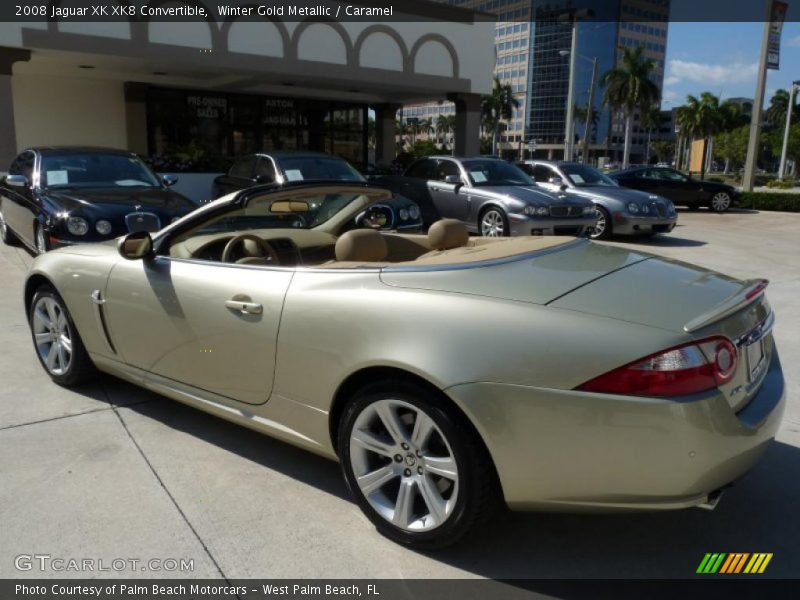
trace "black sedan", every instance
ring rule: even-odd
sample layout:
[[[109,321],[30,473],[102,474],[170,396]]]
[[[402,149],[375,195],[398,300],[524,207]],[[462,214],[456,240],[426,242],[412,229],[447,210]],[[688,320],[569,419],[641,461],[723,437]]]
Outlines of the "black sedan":
[[[237,159],[227,173],[214,179],[213,194],[215,198],[259,184],[275,183],[281,185],[295,185],[305,182],[354,182],[363,183],[368,180],[345,160],[337,156],[315,152],[302,152],[281,151],[246,155]],[[365,225],[377,228],[413,231],[423,228],[419,207],[414,202],[396,194],[393,198],[379,205],[372,206],[369,211],[358,217],[359,225]]]
[[[687,207],[693,211],[704,205],[714,212],[722,213],[739,202],[739,192],[732,186],[720,183],[694,179],[675,169],[651,166],[626,169],[609,175],[613,179],[623,186],[648,192],[669,198],[674,204]]]
[[[168,188],[178,180],[174,177],[158,177],[134,154],[126,151],[100,148],[78,147],[38,147],[23,151],[12,163],[6,176],[0,180],[0,234],[4,243],[11,244],[18,241],[39,254],[56,247],[80,243],[108,240],[133,231],[155,231],[195,209],[196,205],[184,196]]]

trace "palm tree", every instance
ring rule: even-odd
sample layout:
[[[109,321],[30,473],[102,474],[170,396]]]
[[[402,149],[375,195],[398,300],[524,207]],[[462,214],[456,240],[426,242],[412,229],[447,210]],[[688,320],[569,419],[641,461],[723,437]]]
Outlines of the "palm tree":
[[[589,111],[588,106],[574,106],[574,118],[577,123],[585,124],[585,129],[582,143],[584,155],[585,157],[592,139],[592,134],[599,121],[599,111],[592,110],[591,124],[586,124]]]
[[[608,71],[601,76],[601,85],[605,86],[604,97],[603,101],[605,105],[623,113],[625,120],[625,137],[622,168],[626,168],[629,164],[633,115],[638,110],[644,110],[653,105],[657,104],[660,98],[659,89],[650,77],[655,67],[654,60],[643,57],[642,45],[631,48],[623,48],[619,67]]]
[[[653,129],[657,129],[660,128],[662,121],[660,108],[655,105],[649,107],[641,113],[640,120],[641,124],[648,132],[645,158],[645,162],[649,163],[651,146],[651,138]]]
[[[744,113],[740,104],[732,102],[728,100],[721,103],[719,107],[720,119],[720,127],[718,133],[723,135],[728,134],[742,127],[746,126],[749,121],[748,117]],[[730,169],[731,153],[729,152],[722,156],[725,160],[724,173],[728,173]]]
[[[442,142],[450,146],[452,152],[452,135],[455,130],[455,115],[441,115],[437,118],[435,127],[437,135],[441,136]]]
[[[676,168],[683,169],[688,161],[688,157],[690,150],[688,143],[695,137],[695,124],[691,112],[687,106],[681,106],[676,109],[675,119],[679,129],[678,147],[676,159]]]
[[[481,104],[482,119],[484,127],[487,131],[491,131],[492,137],[492,153],[497,154],[497,143],[500,131],[501,122],[510,120],[513,116],[513,110],[520,107],[520,102],[513,96],[513,92],[511,86],[507,84],[502,84],[499,79],[495,77],[492,93],[482,97]]]
[[[765,113],[765,118],[768,123],[774,127],[782,127],[786,120],[787,109],[789,104],[790,96],[789,91],[779,88],[770,100],[770,104]],[[798,116],[798,107],[794,105],[792,115],[793,122]]]
[[[687,102],[682,111],[683,125],[687,126],[688,140],[697,137],[704,139],[703,150],[703,156],[701,162],[701,178],[703,180],[708,166],[709,157],[713,155],[713,149],[712,142],[713,136],[722,130],[723,120],[723,113],[720,109],[719,99],[710,92],[703,92],[699,99],[692,95],[687,95]]]
[[[397,145],[401,150],[405,147],[407,138],[405,137],[411,134],[411,129],[410,125],[407,120],[403,119],[396,119],[395,123],[396,141]]]

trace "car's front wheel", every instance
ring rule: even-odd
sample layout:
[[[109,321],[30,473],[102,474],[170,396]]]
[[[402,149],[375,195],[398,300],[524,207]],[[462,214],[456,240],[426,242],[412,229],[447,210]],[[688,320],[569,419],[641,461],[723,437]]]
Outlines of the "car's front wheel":
[[[50,285],[43,285],[36,291],[29,308],[29,321],[34,344],[39,359],[43,367],[54,382],[67,387],[79,385],[88,381],[96,374],[95,368],[85,348],[62,298]]]
[[[613,234],[613,227],[608,210],[601,206],[596,206],[597,216],[597,221],[590,235],[591,239],[607,239]]]
[[[510,230],[508,220],[506,216],[501,209],[492,207],[487,209],[482,212],[479,221],[479,230],[481,235],[485,237],[502,237],[510,235]]]
[[[731,204],[731,198],[729,193],[725,192],[718,192],[713,195],[710,204],[710,208],[715,212],[720,213],[724,213],[730,208]]]
[[[343,412],[338,433],[338,448],[345,479],[360,507],[383,535],[404,545],[430,549],[443,547],[456,542],[492,513],[497,504],[496,474],[483,444],[453,407],[424,387],[402,381],[390,381],[365,387],[354,396]]]

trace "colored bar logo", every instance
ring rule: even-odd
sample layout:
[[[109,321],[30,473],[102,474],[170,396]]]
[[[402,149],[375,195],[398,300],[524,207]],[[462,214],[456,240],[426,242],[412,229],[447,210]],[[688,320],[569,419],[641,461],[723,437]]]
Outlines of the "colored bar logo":
[[[765,572],[767,566],[773,557],[773,553],[706,553],[696,571],[699,574],[761,574]]]

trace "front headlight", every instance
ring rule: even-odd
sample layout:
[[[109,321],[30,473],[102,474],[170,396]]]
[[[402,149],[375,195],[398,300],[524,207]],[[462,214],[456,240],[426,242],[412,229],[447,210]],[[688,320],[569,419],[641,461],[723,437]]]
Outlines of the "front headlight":
[[[408,208],[408,213],[411,218],[415,220],[419,219],[421,214],[419,206],[415,204],[411,204]]]
[[[87,221],[81,217],[68,217],[67,222],[67,229],[70,234],[77,236],[82,236],[87,234],[89,230],[89,226]]]
[[[676,209],[674,204],[670,202],[668,205],[668,210],[670,214],[676,214]]]
[[[627,206],[628,211],[632,214],[638,214],[639,210],[639,206],[635,203],[634,202],[630,202]]]
[[[95,225],[96,231],[101,235],[108,235],[111,233],[112,227],[111,223],[106,220],[98,220]]]
[[[409,216],[409,211],[405,208],[403,208],[398,211],[398,213],[400,220],[404,221],[408,220]]]
[[[583,208],[583,215],[592,215],[596,214],[597,210],[594,205],[590,205]]]

